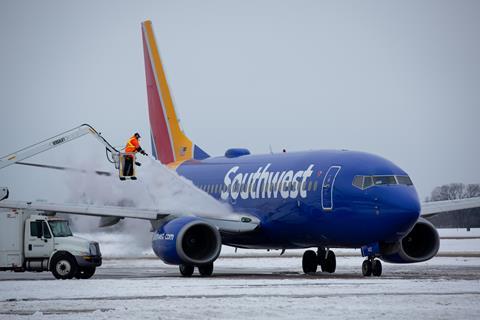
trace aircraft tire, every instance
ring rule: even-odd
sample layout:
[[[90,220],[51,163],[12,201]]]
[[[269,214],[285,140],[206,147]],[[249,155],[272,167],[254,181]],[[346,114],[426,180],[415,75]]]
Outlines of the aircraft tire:
[[[330,250],[328,250],[326,258],[324,262],[324,267],[322,267],[322,271],[330,273],[334,273],[336,269],[336,258],[334,252]]]
[[[304,252],[302,260],[302,267],[303,271],[305,274],[314,273],[317,271],[318,263],[317,257],[316,253],[312,250],[308,250]]]
[[[372,275],[377,277],[381,276],[382,272],[382,265],[380,260],[376,259],[372,261]]]
[[[362,272],[363,276],[371,276],[372,272],[372,264],[370,260],[364,260],[362,264]]]
[[[205,277],[210,276],[212,275],[214,267],[213,263],[210,263],[210,264],[198,266],[198,270],[201,276]]]
[[[188,277],[192,276],[192,275],[194,271],[194,266],[190,265],[185,265],[181,264],[183,265],[179,265],[179,270],[182,276],[184,277]]]

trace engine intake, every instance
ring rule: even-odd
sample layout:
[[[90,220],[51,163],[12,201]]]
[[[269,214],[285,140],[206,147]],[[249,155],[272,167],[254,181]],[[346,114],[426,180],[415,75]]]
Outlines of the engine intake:
[[[411,231],[403,238],[397,242],[389,244],[383,243],[380,247],[381,259],[387,262],[398,263],[409,263],[422,262],[431,259],[437,254],[440,245],[440,241],[438,233],[435,227],[428,221],[420,217]]]
[[[201,265],[208,264],[216,260],[220,253],[221,249],[221,237],[219,232],[216,227],[196,217],[182,217],[170,221],[160,227],[153,237],[152,244],[153,251],[163,261],[168,264],[178,264]]]

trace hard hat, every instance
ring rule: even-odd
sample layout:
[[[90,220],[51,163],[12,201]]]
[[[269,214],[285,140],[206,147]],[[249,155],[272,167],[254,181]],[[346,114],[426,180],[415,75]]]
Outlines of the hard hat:
[[[142,137],[140,135],[137,131],[134,135],[137,139]]]

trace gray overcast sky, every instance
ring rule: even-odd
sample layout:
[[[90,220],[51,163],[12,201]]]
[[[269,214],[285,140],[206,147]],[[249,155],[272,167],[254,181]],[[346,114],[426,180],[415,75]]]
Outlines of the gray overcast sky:
[[[0,60],[1,156],[82,123],[91,123],[115,144],[123,144],[132,132],[137,131],[148,137],[149,130],[140,24],[143,19],[152,19],[170,86],[182,124],[188,136],[212,155],[221,155],[227,147],[249,147],[253,153],[266,153],[270,145],[277,151],[284,147],[290,150],[345,148],[380,154],[398,164],[411,175],[422,199],[437,185],[451,182],[480,183],[479,143],[480,95],[480,1],[130,1],[4,1],[0,1]],[[10,187],[13,199],[33,200],[37,198],[61,199],[66,193],[63,173],[13,166],[0,171],[0,184]],[[108,168],[102,148],[91,138],[87,138],[31,160],[59,164],[79,164]],[[142,143],[150,150],[149,140]]]

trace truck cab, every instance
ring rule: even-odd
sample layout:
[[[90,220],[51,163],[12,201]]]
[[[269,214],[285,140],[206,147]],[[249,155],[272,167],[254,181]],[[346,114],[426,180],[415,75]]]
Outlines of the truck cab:
[[[11,209],[0,213],[0,270],[29,271],[51,271],[56,279],[70,279],[74,277],[80,279],[90,278],[95,272],[96,268],[102,264],[102,257],[98,243],[74,236],[71,231],[67,220],[38,214],[30,214],[23,210]]]

